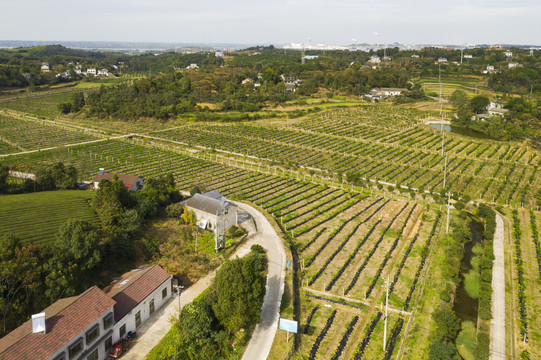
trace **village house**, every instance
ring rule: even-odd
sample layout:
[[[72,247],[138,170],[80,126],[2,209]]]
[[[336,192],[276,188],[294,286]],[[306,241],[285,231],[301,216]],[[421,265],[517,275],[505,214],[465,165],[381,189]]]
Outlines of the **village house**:
[[[384,99],[382,98],[397,96],[401,95],[401,93],[407,91],[407,89],[403,88],[373,88],[370,92],[370,93],[363,95],[366,100],[374,101],[378,101]]]
[[[50,71],[50,67],[48,63],[44,62],[42,62],[41,67],[41,71],[44,72],[48,72]]]
[[[102,70],[98,70],[97,75],[98,76],[108,76],[109,74],[108,70],[106,69],[100,69]]]
[[[30,320],[0,339],[0,360],[70,360],[74,359],[87,360],[102,360],[106,359],[112,345],[118,342],[130,331],[134,332],[157,310],[169,300],[172,294],[172,277],[158,265],[151,265],[125,273],[103,290],[94,286],[77,296],[61,299],[51,305],[40,314],[36,314],[38,318],[44,318],[44,322]]]
[[[514,62],[510,62],[509,61],[508,66],[509,69],[514,68],[521,65],[518,64],[520,63]]]
[[[112,336],[113,344],[124,338],[125,334],[130,331],[135,332],[138,327],[143,323],[158,309],[162,307],[168,300],[172,292],[172,276],[170,275],[158,265],[153,265],[134,270],[124,274],[113,282],[102,291],[115,301],[114,308],[114,320],[115,324]]]
[[[377,63],[381,63],[381,61],[380,57],[376,55],[372,55],[368,61],[370,63],[376,64]]]
[[[97,72],[96,68],[87,68],[86,75],[96,75],[97,73]]]
[[[79,359],[98,360],[105,359],[110,348],[113,343],[113,329],[114,325],[113,312],[115,301],[96,286],[90,288],[80,295],[59,300],[44,310],[45,316],[45,331],[34,332],[33,320],[30,320],[11,332],[0,340],[0,358],[4,360],[25,360],[29,359],[40,360],[62,360]]]
[[[195,219],[201,228],[210,230],[214,232],[216,237],[223,233],[232,226],[237,224],[237,206],[230,202],[217,191],[214,190],[203,194],[196,194],[189,199],[182,202],[181,204],[185,205],[188,211],[192,211]]]
[[[125,188],[129,191],[137,191],[142,189],[144,185],[144,179],[141,177],[133,175],[106,173],[105,174],[104,169],[100,169],[99,173],[93,178],[94,188],[96,191],[99,187],[99,182],[104,179],[111,181],[113,181],[115,175],[117,175],[119,180],[123,181]]]
[[[467,59],[473,59],[473,55],[471,54],[464,54],[464,58]]]
[[[439,57],[441,58],[438,58],[437,62],[440,63],[446,63],[448,61],[447,58],[443,57]]]

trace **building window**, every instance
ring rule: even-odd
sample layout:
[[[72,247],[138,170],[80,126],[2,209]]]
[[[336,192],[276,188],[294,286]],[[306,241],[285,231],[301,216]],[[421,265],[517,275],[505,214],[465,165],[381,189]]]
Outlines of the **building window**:
[[[65,352],[62,352],[62,353],[55,357],[54,360],[65,360]]]
[[[155,310],[154,301],[154,299],[151,299],[149,303],[149,311],[151,315]]]
[[[111,314],[106,315],[103,321],[103,325],[104,329],[105,330],[109,328],[113,325],[113,322],[114,318],[113,313],[109,313]]]
[[[119,335],[121,338],[125,335],[126,331],[126,324],[125,324],[121,326],[119,330]]]
[[[69,345],[68,351],[69,355],[69,359],[74,359],[83,349],[83,338],[79,338],[77,341],[70,346]]]
[[[89,345],[98,337],[100,333],[99,328],[99,324],[96,324],[95,326],[88,331],[86,333],[86,344]]]
[[[90,360],[98,360],[98,349],[95,349],[94,351],[90,353],[90,355],[85,359]]]
[[[139,311],[135,314],[135,318],[136,328],[140,326],[141,322],[141,312]]]
[[[167,295],[167,287],[165,287],[162,291],[162,299],[166,299],[165,298]]]
[[[105,350],[105,354],[109,353],[112,347],[112,336],[111,336],[106,339],[104,344]]]

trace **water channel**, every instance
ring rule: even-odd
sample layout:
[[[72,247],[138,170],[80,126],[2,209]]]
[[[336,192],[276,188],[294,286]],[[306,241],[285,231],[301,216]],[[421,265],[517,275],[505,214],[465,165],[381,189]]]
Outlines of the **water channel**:
[[[471,251],[476,244],[481,244],[483,240],[483,235],[484,225],[480,222],[474,221],[472,220],[469,225],[470,230],[472,234],[472,240],[465,244],[464,251],[464,255],[460,267],[460,284],[456,291],[454,304],[453,305],[453,309],[457,316],[462,321],[471,321],[475,324],[477,324],[478,310],[478,300],[471,297],[466,290],[464,280],[465,275],[473,268],[471,261],[475,254]]]

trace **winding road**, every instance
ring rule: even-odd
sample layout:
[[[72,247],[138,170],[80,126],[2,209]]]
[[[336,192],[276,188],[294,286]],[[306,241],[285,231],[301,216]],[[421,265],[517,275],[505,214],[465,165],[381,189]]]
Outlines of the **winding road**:
[[[242,359],[251,360],[266,359],[270,351],[277,329],[280,304],[284,288],[286,255],[282,241],[264,215],[251,206],[238,202],[234,203],[239,207],[238,222],[248,231],[248,238],[245,244],[236,251],[230,258],[242,257],[248,254],[252,245],[259,244],[265,249],[268,259],[268,269],[266,291],[261,312],[261,321],[256,327]],[[138,329],[138,336],[129,351],[123,356],[123,360],[143,360],[148,354],[168,332],[172,325],[170,318],[178,316],[179,309],[191,302],[209,286],[216,274],[215,270],[182,292],[180,298],[172,298],[169,303],[160,309]]]

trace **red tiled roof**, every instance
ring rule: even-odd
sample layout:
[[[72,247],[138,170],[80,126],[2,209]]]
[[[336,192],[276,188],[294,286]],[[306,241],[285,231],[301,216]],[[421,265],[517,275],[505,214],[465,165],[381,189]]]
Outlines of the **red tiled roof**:
[[[56,302],[44,310],[46,317],[46,333],[32,333],[32,319],[26,322],[0,340],[0,360],[35,360],[46,359],[72,340],[116,304],[116,302],[95,286],[78,296],[62,299]]]
[[[113,181],[115,175],[117,175],[119,180],[123,181],[123,182],[125,186],[128,190],[133,186],[139,177],[134,175],[115,174],[111,173],[106,173],[102,174],[99,174],[95,176],[93,180],[94,182],[98,182],[103,179],[106,179],[110,181]]]
[[[170,278],[170,275],[158,265],[152,265],[145,268],[132,271],[124,274],[112,284],[105,288],[104,292],[116,301],[114,308],[115,321],[119,321],[136,306],[145,299],[168,279]]]

